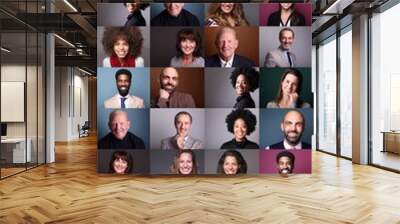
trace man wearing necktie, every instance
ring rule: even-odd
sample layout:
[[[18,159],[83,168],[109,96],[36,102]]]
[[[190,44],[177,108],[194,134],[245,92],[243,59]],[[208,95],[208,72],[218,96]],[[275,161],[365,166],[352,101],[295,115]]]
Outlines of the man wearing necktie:
[[[119,109],[132,108],[144,108],[144,103],[142,99],[136,96],[128,94],[131,86],[132,80],[132,75],[130,71],[126,69],[120,69],[116,72],[115,76],[117,89],[118,89],[118,93],[104,102],[104,107],[107,108]]]
[[[283,141],[271,145],[265,148],[268,149],[279,149],[294,150],[307,149],[311,149],[311,145],[309,143],[301,141],[301,138],[304,131],[305,125],[305,120],[303,114],[298,110],[289,110],[283,117],[281,124],[281,130],[284,137]]]
[[[280,46],[275,50],[268,52],[265,58],[264,66],[267,67],[295,67],[296,65],[296,57],[290,50],[293,44],[294,38],[295,38],[295,34],[293,30],[289,28],[284,28],[279,32],[279,36]]]

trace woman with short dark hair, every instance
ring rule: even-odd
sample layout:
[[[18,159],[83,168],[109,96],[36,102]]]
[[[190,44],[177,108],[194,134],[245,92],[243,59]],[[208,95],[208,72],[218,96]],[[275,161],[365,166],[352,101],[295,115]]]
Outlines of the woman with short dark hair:
[[[224,143],[220,148],[223,149],[259,149],[258,144],[247,139],[246,136],[251,134],[255,129],[257,121],[256,117],[250,110],[242,109],[233,110],[227,117],[225,121],[226,121],[228,131],[234,134],[234,138],[231,140]]]
[[[250,92],[254,92],[259,86],[259,72],[251,67],[240,67],[233,70],[230,77],[232,85],[237,95],[236,104],[235,102],[234,108],[238,109],[249,108],[255,108],[255,103],[250,94]]]
[[[132,172],[133,166],[133,159],[131,155],[125,151],[115,151],[112,155],[109,165],[109,171],[110,173],[123,174],[127,174]]]
[[[305,26],[305,17],[301,14],[295,10],[295,3],[291,3],[285,2],[287,3],[279,3],[279,10],[269,15],[267,23],[268,26],[278,26],[282,27],[299,26]]]
[[[193,29],[189,28],[185,28],[180,30],[177,34],[176,41],[176,47],[177,55],[172,58],[170,62],[170,67],[204,67],[204,59],[201,55],[202,43],[201,37],[199,33]]]

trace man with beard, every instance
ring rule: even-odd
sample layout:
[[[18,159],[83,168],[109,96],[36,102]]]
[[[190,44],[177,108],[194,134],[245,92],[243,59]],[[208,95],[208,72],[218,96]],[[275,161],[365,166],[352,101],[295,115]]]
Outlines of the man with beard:
[[[107,108],[119,109],[120,108],[124,109],[125,108],[144,108],[144,104],[142,99],[138,97],[129,94],[130,87],[131,85],[132,75],[130,71],[126,69],[121,69],[116,72],[115,76],[118,93],[104,102],[104,107]]]
[[[264,67],[295,67],[296,65],[296,55],[290,51],[291,48],[293,44],[295,36],[295,34],[293,30],[289,28],[283,28],[279,33],[279,37],[280,45],[277,49],[267,53],[265,57]]]
[[[188,149],[200,149],[204,148],[202,141],[191,136],[190,133],[192,125],[192,117],[190,113],[185,111],[181,111],[175,115],[174,121],[176,132],[175,136],[170,137],[162,140],[161,143],[161,149],[181,149],[179,150]]]
[[[300,111],[294,110],[289,110],[284,116],[281,123],[281,129],[284,135],[284,140],[280,142],[274,144],[268,147],[270,149],[285,149],[289,150],[298,149],[311,149],[311,144],[301,141],[301,137],[303,133],[305,125],[305,121],[304,117]]]
[[[152,103],[152,107],[159,108],[196,108],[195,103],[193,97],[189,94],[180,92],[175,89],[178,87],[179,81],[179,76],[178,72],[175,68],[171,67],[167,67],[162,70],[159,78],[160,84],[159,95],[155,98],[153,98]]]
[[[289,151],[285,150],[277,154],[276,159],[277,167],[279,174],[284,175],[291,174],[293,171],[295,162],[295,158],[294,154]]]

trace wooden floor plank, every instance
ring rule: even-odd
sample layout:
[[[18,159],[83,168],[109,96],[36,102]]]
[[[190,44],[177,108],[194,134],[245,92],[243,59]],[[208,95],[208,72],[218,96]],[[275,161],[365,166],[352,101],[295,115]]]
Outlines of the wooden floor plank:
[[[187,178],[169,177],[117,176],[96,173],[96,141],[95,136],[68,143],[57,143],[56,148],[56,163],[43,166],[0,181],[0,223],[211,223],[400,223],[400,175],[368,166],[354,165],[350,161],[341,159],[319,152],[313,152],[313,175],[297,175],[285,178],[276,175],[244,176],[235,178],[225,177],[191,177]]]

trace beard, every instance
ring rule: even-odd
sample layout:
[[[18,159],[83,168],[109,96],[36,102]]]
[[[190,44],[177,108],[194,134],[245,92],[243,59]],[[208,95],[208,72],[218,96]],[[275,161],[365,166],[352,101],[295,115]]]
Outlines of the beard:
[[[124,85],[124,87],[120,87],[119,86],[118,91],[121,96],[125,96],[128,95],[129,91],[129,86],[125,87]]]
[[[300,134],[296,132],[285,132],[284,137],[285,135],[285,138],[288,142],[289,144],[293,145],[293,146],[298,144],[299,143],[301,138],[301,134]],[[289,136],[290,133],[295,133],[298,135],[296,136]]]
[[[292,173],[292,169],[289,167],[287,168],[285,168],[279,169],[279,173],[284,175],[291,174]]]

